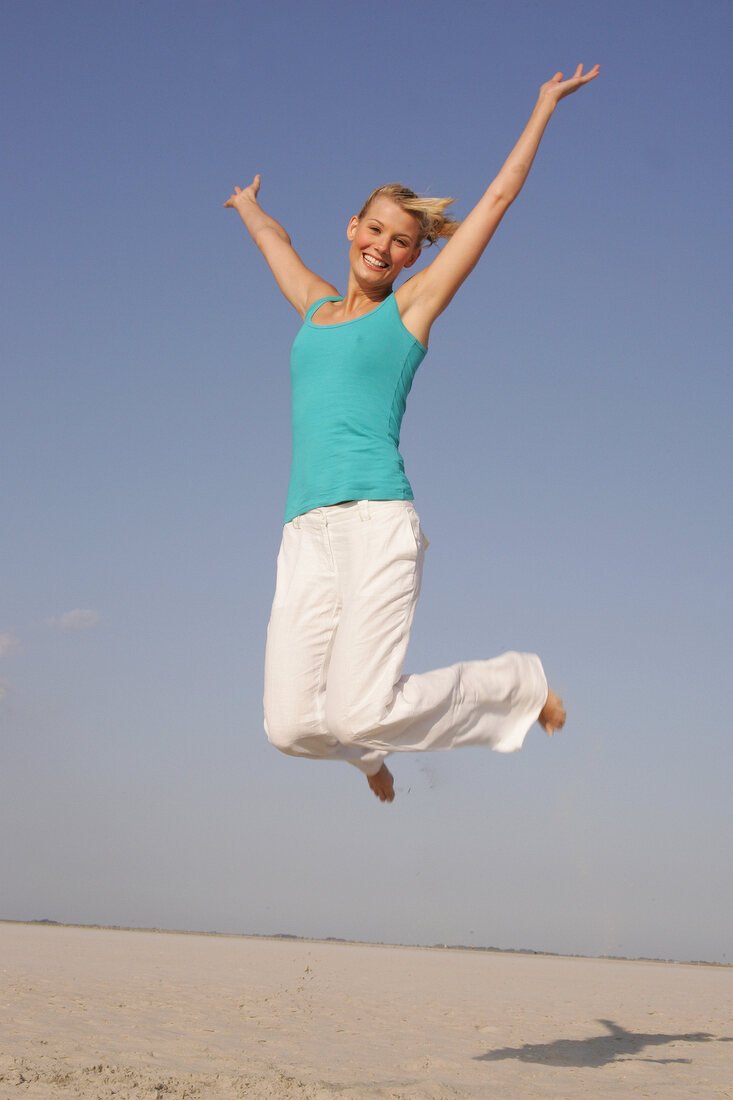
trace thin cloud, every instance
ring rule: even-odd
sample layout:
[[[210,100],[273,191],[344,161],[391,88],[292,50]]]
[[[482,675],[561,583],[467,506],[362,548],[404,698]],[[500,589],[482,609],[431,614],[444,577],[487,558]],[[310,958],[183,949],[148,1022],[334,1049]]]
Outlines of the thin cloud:
[[[0,634],[0,658],[8,656],[19,651],[22,647],[19,639],[9,632]]]
[[[101,623],[101,615],[96,611],[88,609],[74,609],[63,614],[57,618],[50,618],[47,622],[49,626],[64,632],[77,632],[94,629]]]

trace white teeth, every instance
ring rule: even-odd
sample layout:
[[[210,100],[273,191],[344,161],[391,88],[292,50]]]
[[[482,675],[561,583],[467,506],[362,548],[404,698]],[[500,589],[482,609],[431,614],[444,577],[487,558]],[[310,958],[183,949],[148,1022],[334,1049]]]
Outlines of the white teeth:
[[[367,254],[363,254],[364,259],[368,266],[372,267],[375,269],[385,269],[388,265],[384,262],[380,261],[371,256]]]

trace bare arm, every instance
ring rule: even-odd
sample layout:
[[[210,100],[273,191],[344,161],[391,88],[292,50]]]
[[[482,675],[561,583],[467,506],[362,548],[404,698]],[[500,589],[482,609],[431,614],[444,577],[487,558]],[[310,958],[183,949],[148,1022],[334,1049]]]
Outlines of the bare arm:
[[[580,64],[573,77],[565,81],[559,72],[541,87],[537,103],[523,132],[497,176],[478,203],[465,219],[429,267],[413,276],[398,292],[403,320],[415,335],[426,340],[432,322],[446,308],[458,289],[476,265],[505,213],[520,191],[528,175],[545,129],[559,101],[596,77],[600,71],[597,65],[585,75]]]
[[[252,183],[245,190],[235,186],[234,192],[223,205],[238,211],[254,242],[263,254],[283,294],[299,313],[304,316],[309,306],[320,297],[338,293],[334,287],[308,269],[292,246],[289,236],[281,225],[263,211],[256,198],[260,187],[260,176],[256,175]]]

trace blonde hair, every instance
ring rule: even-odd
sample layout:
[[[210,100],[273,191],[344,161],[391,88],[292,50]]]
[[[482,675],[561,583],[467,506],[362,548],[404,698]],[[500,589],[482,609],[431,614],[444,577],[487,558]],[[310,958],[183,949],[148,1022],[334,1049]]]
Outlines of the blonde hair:
[[[418,220],[419,226],[419,237],[418,244],[434,244],[438,239],[451,237],[460,224],[458,220],[445,216],[443,212],[456,200],[452,198],[435,198],[420,196],[410,189],[399,183],[389,183],[374,190],[361,208],[358,217],[362,218],[367,212],[372,202],[381,197],[386,197],[396,202],[399,206]]]

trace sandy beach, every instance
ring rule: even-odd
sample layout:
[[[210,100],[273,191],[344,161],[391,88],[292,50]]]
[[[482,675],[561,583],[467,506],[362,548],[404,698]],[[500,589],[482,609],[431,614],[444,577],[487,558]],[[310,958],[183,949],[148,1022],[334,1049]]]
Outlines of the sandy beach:
[[[414,1100],[562,1098],[568,1100],[610,1097],[733,1098],[733,969],[721,967],[207,935],[0,923],[1,1016],[0,1021],[0,1100],[142,1098],[320,1100],[328,1098]]]

